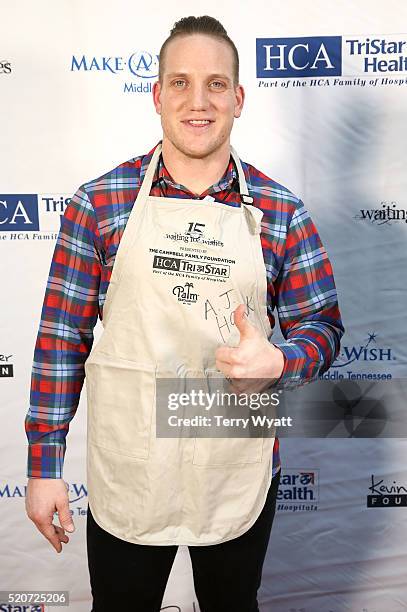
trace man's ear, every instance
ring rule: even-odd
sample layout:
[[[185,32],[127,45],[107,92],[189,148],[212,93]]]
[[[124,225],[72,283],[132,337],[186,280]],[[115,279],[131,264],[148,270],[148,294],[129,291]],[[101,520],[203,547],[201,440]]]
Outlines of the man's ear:
[[[160,99],[161,93],[161,83],[158,81],[154,83],[152,91],[154,104],[157,114],[161,114],[161,103]]]
[[[242,111],[244,104],[245,97],[245,93],[244,89],[242,85],[238,85],[235,89],[235,94],[236,98],[235,107],[234,117],[237,118],[241,116]]]

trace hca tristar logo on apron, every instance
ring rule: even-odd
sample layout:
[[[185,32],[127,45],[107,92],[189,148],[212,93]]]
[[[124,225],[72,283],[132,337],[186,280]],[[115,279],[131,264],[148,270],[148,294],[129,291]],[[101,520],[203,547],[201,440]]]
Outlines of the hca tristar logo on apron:
[[[233,323],[233,311],[241,303],[245,304],[250,321],[269,338],[272,332],[267,314],[265,268],[260,239],[261,210],[245,202],[251,201],[241,163],[235,151],[231,149],[238,171],[242,204],[236,207],[208,199],[201,200],[149,196],[161,149],[160,143],[154,152],[119,245],[104,306],[103,333],[85,363],[88,408],[87,475],[89,505],[97,523],[108,532],[129,542],[154,545],[210,545],[234,538],[249,530],[263,508],[272,477],[272,453],[274,438],[156,438],[156,378],[208,377],[216,371],[215,350],[223,343],[238,345],[239,334]]]

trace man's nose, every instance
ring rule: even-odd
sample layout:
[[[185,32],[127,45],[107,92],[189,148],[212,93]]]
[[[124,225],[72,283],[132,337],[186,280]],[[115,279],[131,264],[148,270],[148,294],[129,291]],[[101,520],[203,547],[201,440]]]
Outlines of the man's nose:
[[[190,110],[203,110],[207,108],[208,104],[208,93],[207,88],[205,84],[196,84],[191,85],[190,92]]]

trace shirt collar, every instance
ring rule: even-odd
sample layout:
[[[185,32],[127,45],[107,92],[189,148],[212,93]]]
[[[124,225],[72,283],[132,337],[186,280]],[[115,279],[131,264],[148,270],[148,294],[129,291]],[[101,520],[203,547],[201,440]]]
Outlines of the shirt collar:
[[[230,157],[228,165],[223,175],[219,181],[207,189],[203,194],[198,194],[202,196],[213,193],[218,193],[225,190],[231,189],[233,183],[237,177],[237,171],[231,155]],[[176,183],[169,173],[164,164],[161,153],[153,179],[153,184],[161,179],[168,186],[188,193],[192,193],[188,188],[183,185]],[[146,163],[142,163],[141,181],[143,180],[148,164],[156,147],[151,151],[149,152],[145,159]]]

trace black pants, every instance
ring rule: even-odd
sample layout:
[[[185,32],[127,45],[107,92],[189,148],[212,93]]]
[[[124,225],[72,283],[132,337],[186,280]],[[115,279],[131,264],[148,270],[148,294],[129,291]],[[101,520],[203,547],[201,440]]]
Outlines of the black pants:
[[[167,582],[178,547],[174,545],[164,546],[139,545],[122,540],[110,534],[97,525],[88,506],[87,523],[87,539],[88,561],[93,602],[92,612],[110,612],[114,610],[125,610],[131,612],[159,612]],[[280,477],[280,471],[272,481],[263,510],[252,527],[241,536],[223,543],[205,546],[189,546],[195,589],[201,612],[258,612],[257,593],[261,580],[262,569],[275,512],[276,499]]]

